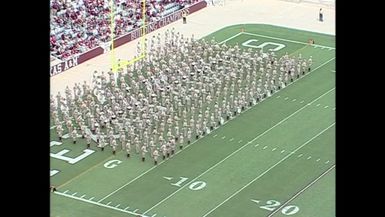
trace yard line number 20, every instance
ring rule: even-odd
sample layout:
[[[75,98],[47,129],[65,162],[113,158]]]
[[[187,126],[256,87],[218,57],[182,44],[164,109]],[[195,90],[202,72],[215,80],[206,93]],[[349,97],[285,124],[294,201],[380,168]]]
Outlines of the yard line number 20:
[[[273,200],[268,200],[267,202],[266,200],[266,205],[260,206],[261,209],[264,209],[269,211],[273,211],[278,208],[281,204],[279,201]],[[288,215],[292,215],[298,212],[299,211],[299,207],[295,205],[287,205],[289,206],[284,206],[281,211],[282,214]]]

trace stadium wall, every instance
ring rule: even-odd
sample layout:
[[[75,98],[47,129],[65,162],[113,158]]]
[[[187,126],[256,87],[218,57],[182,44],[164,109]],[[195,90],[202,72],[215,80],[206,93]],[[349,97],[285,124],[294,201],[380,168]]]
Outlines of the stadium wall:
[[[99,46],[89,51],[79,55],[71,58],[58,64],[51,66],[50,71],[50,76],[54,76],[63,72],[69,69],[85,62],[88,60],[100,55],[104,53],[104,49]],[[197,11],[206,7],[208,3],[205,1],[201,1],[188,7],[177,11],[153,23],[148,24],[145,28],[146,34],[156,30],[165,26],[182,18],[182,12],[185,11],[189,14],[193,13]],[[141,36],[141,28],[139,28],[124,35],[114,40],[114,48],[118,47],[129,42],[138,38]]]

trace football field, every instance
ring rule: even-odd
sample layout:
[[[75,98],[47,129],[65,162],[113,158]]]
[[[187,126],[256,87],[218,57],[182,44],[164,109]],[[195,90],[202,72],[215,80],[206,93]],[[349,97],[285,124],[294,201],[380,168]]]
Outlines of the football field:
[[[249,217],[261,216],[329,217],[335,216],[335,81],[335,36],[260,24],[246,24],[226,27],[205,37],[210,41],[214,36],[216,41],[249,49],[274,50],[279,57],[286,53],[297,56],[301,52],[303,59],[312,56],[313,64],[311,71],[265,99],[254,106],[248,108],[239,115],[231,119],[205,136],[194,141],[180,150],[169,159],[162,161],[155,167],[149,155],[144,163],[136,153],[129,159],[121,150],[114,156],[110,147],[102,152],[93,142],[90,149],[86,149],[86,140],[79,138],[77,144],[72,144],[72,139],[67,137],[60,143],[53,127],[51,131],[51,185],[57,186],[57,191],[51,194],[51,217],[130,217],[134,216],[153,217]],[[315,44],[308,44],[309,39],[315,40]]]

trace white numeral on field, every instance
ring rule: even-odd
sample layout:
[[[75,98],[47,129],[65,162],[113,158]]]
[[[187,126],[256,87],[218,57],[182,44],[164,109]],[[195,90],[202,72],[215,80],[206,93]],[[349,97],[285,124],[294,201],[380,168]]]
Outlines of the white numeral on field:
[[[275,210],[277,206],[278,207],[281,203],[279,202],[274,200],[270,200],[265,203],[268,205],[260,206],[260,208],[265,209],[271,211]]]
[[[58,170],[50,170],[50,176],[53,176],[61,171]]]
[[[71,150],[69,150],[65,149],[57,153],[50,153],[50,156],[58,159],[66,161],[71,164],[74,164],[87,157],[96,151],[89,149],[87,149],[83,150],[84,153],[80,155],[75,158],[71,158],[63,155],[67,153]]]
[[[282,210],[281,212],[286,215],[292,215],[298,212],[299,211],[299,207],[294,205],[288,205],[290,206],[285,206]]]
[[[275,51],[277,51],[282,49],[286,46],[283,44],[271,42],[265,42],[259,45],[255,45],[251,44],[251,43],[259,41],[260,40],[255,39],[251,39],[249,40],[248,40],[242,43],[242,46],[254,48],[258,48],[263,49],[265,46],[270,45],[277,46],[273,49],[270,50]]]
[[[58,146],[62,144],[62,142],[52,141],[50,143],[50,147],[54,146]]]
[[[194,191],[204,189],[202,188],[206,187],[207,183],[203,181],[196,181],[194,182],[189,185],[189,189]],[[176,183],[172,183],[170,184],[178,187],[182,187],[182,183],[183,183],[189,179],[185,177],[180,177],[180,180]]]
[[[273,211],[277,209],[280,205],[281,203],[279,201],[273,200],[268,200],[267,202],[266,200],[266,205],[260,206],[261,209],[264,209],[269,211]],[[295,214],[300,210],[298,206],[294,205],[287,205],[282,208],[281,213],[285,215],[291,215]],[[253,199],[252,201],[254,201]]]
[[[189,179],[184,177],[183,177],[179,177],[182,179],[176,183],[174,183],[170,184],[176,186],[181,187],[181,184]]]
[[[194,190],[199,190],[203,189],[206,185],[206,183],[202,181],[198,181],[191,183],[189,187],[189,189]]]

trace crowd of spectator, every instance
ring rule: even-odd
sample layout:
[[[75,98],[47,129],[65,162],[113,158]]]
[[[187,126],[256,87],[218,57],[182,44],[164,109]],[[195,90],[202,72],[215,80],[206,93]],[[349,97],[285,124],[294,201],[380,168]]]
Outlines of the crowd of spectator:
[[[51,22],[50,45],[51,55],[63,60],[75,55],[85,52],[96,47],[101,43],[111,41],[111,11],[114,11],[114,37],[119,37],[139,27],[143,24],[143,19],[142,15],[143,11],[142,5],[144,1],[140,0],[51,0]],[[145,18],[147,23],[156,21],[173,12],[201,0],[146,0]],[[113,6],[109,5],[113,2]]]

